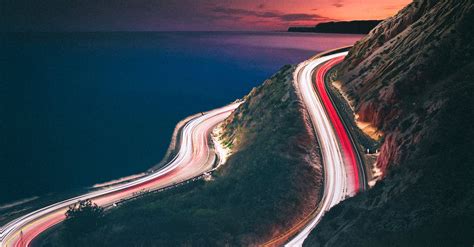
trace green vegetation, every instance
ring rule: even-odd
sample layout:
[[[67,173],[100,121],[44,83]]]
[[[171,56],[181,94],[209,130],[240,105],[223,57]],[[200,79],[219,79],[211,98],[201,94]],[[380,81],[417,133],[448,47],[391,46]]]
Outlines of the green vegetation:
[[[316,204],[320,197],[321,174],[318,166],[308,164],[307,160],[317,160],[318,156],[316,141],[303,123],[303,115],[292,84],[292,66],[286,66],[261,86],[255,89],[245,98],[245,102],[232,114],[224,125],[226,145],[232,145],[234,153],[214,176],[214,180],[209,182],[200,181],[161,193],[153,193],[132,201],[106,212],[103,225],[98,229],[90,233],[70,232],[73,237],[63,238],[66,233],[66,225],[62,226],[42,243],[54,246],[63,245],[72,246],[237,246],[256,244],[266,240],[284,228],[289,226],[305,213],[309,212]]]

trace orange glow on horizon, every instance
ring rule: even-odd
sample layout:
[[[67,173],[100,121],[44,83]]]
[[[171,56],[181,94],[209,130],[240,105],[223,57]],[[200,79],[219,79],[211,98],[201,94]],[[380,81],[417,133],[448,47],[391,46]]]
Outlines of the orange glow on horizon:
[[[266,1],[244,0],[237,0],[225,5],[225,8],[229,10],[227,14],[233,15],[239,18],[238,20],[221,20],[225,25],[230,27],[235,26],[245,27],[247,26],[251,29],[285,29],[289,26],[313,26],[320,22],[335,21],[366,20],[370,20],[385,19],[395,14],[412,1],[410,0],[393,0],[389,1],[371,0],[321,0],[317,1],[297,0],[270,0]],[[287,19],[283,18],[266,18],[272,13],[278,13],[286,15]],[[255,12],[257,14],[245,14],[237,12],[237,10],[243,10]],[[314,18],[304,18],[304,16],[297,17],[296,15],[304,15],[314,16]],[[295,18],[291,20],[292,13]]]
[[[90,1],[86,4],[78,4],[74,2],[49,0],[41,1],[17,0],[6,2],[3,7],[11,15],[1,16],[5,19],[0,24],[0,30],[7,31],[272,31],[277,30],[282,31],[291,26],[313,26],[321,22],[336,21],[363,20],[384,19],[393,15],[412,1],[410,0],[263,0],[167,0],[153,1],[145,0],[123,1],[106,0],[102,1]]]

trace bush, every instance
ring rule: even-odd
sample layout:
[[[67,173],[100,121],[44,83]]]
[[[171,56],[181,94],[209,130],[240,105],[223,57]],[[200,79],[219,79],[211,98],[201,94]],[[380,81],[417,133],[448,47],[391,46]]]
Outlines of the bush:
[[[99,228],[103,223],[104,214],[104,210],[96,204],[89,200],[83,200],[69,207],[66,213],[66,219],[64,225],[66,231],[71,232],[83,234],[91,232]]]

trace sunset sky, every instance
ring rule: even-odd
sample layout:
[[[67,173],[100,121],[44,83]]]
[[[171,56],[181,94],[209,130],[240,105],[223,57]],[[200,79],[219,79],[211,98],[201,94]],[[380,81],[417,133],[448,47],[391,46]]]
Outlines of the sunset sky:
[[[343,20],[384,19],[394,14],[410,2],[411,0],[277,0],[132,0],[128,1],[116,0],[0,0],[0,31],[167,31],[227,30],[231,31],[248,30],[286,30],[288,26],[307,26],[314,25],[320,22]]]

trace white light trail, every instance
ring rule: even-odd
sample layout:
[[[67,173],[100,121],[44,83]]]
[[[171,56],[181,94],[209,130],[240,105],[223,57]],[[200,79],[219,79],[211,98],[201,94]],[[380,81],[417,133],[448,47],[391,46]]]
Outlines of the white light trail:
[[[343,156],[340,147],[338,143],[338,139],[326,112],[323,104],[315,90],[313,84],[313,71],[320,65],[330,60],[341,56],[345,56],[348,52],[344,52],[313,59],[311,59],[299,64],[294,73],[294,80],[297,90],[303,101],[309,114],[313,126],[316,132],[321,149],[324,168],[324,192],[323,197],[318,207],[318,213],[299,233],[288,242],[285,246],[301,246],[311,231],[317,224],[328,210],[345,198],[346,195],[350,194],[353,189],[349,185]]]

